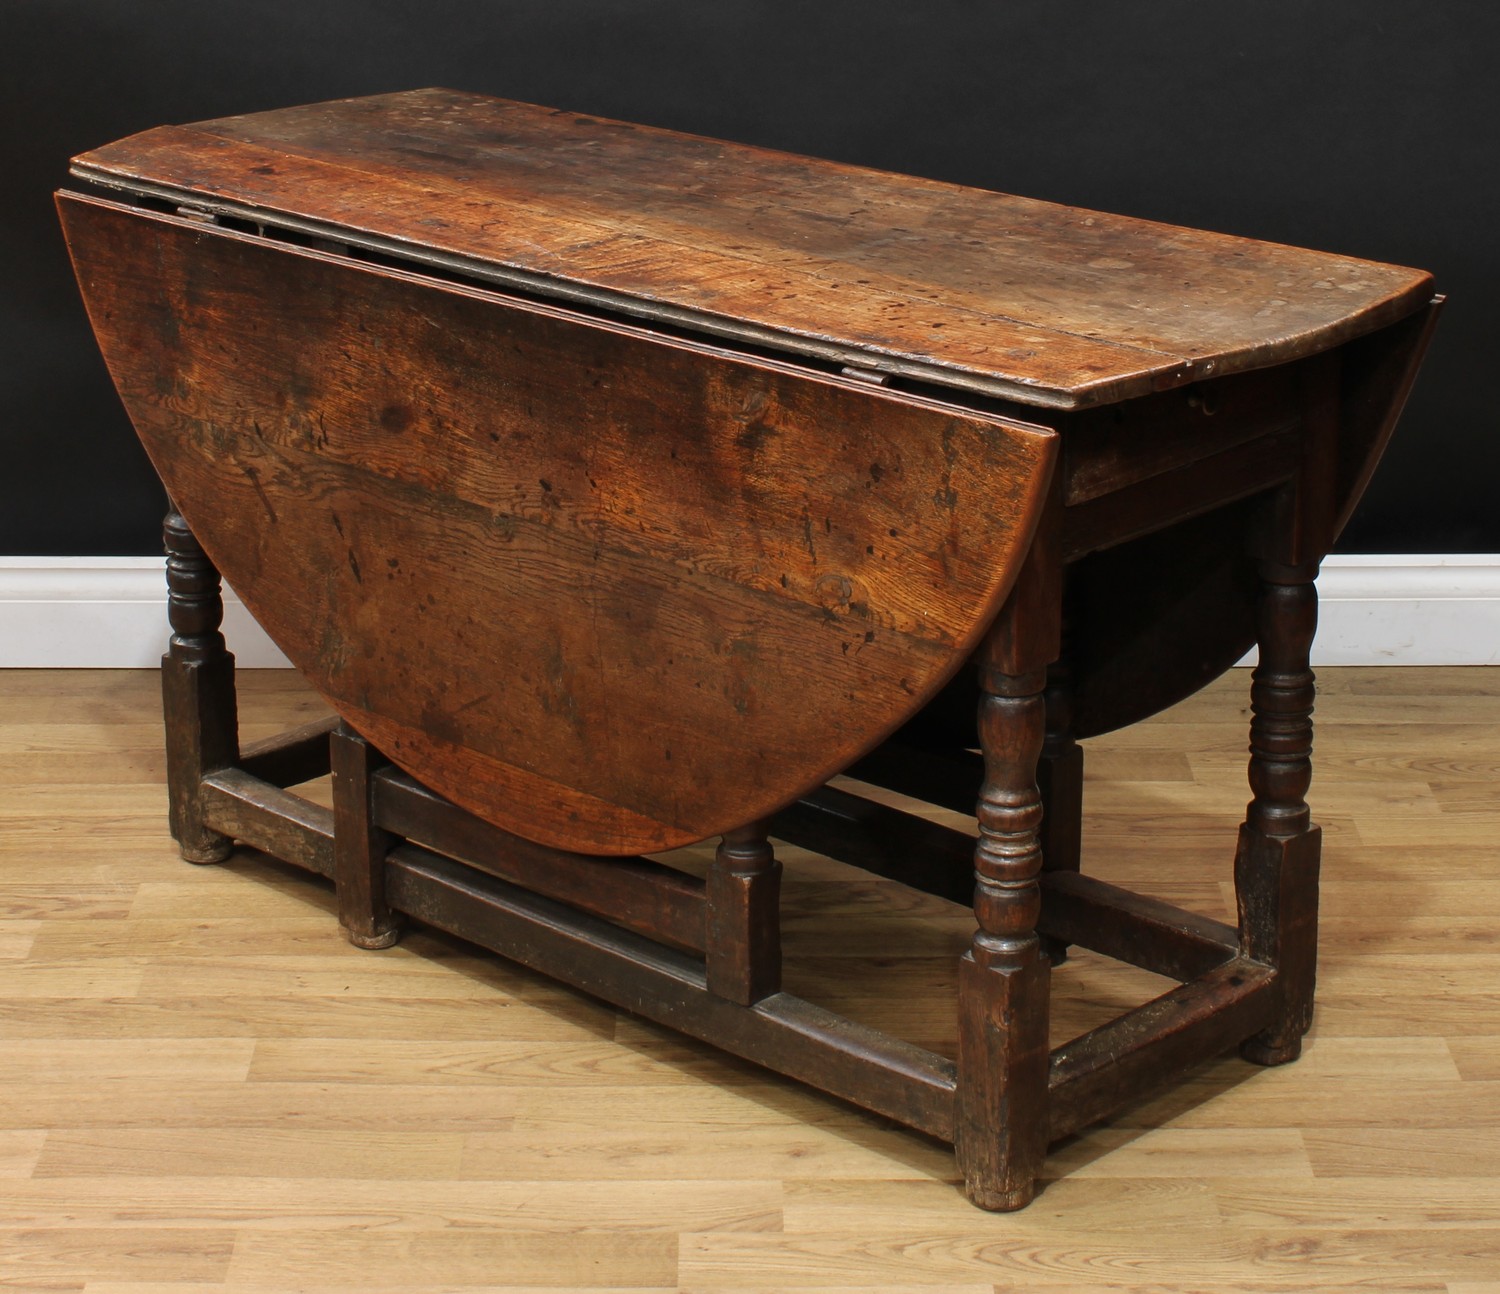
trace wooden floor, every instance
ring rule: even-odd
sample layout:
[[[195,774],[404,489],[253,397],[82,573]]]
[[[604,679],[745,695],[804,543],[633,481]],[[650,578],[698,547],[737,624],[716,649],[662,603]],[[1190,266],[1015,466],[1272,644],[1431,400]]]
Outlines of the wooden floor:
[[[199,869],[179,862],[166,835],[154,674],[74,671],[0,673],[0,1289],[105,1292],[602,1289],[724,1291],[1290,1291],[1352,1289],[1500,1293],[1500,671],[1371,669],[1324,672],[1313,811],[1325,830],[1324,934],[1318,1021],[1302,1062],[1267,1072],[1227,1057],[1161,1097],[1055,1149],[1044,1194],[1019,1215],[983,1215],[963,1201],[948,1149],[616,1012],[444,937],[418,931],[388,953],[357,952],[341,940],[323,884],[257,856]],[[1087,870],[1227,917],[1228,864],[1242,807],[1246,676],[1238,674],[1150,724],[1091,743]],[[972,925],[963,911],[787,850],[789,988],[933,1047],[952,1049],[951,966]],[[1056,975],[1059,1028],[1075,1030],[1155,991],[1150,977],[1079,956]],[[242,712],[251,738],[317,715],[319,707],[289,672],[242,675]]]

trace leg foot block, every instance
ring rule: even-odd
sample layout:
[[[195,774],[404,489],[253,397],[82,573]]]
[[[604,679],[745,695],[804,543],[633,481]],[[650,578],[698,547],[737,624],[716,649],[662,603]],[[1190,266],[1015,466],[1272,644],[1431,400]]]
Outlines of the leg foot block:
[[[185,861],[197,865],[203,865],[221,863],[227,860],[234,851],[234,842],[229,838],[200,845],[179,845],[180,857]]]
[[[1249,1038],[1240,1045],[1240,1053],[1243,1059],[1253,1064],[1270,1067],[1290,1063],[1298,1059],[1302,1048],[1302,1041],[1300,1036],[1288,1042],[1275,1045],[1268,1044],[1259,1037]]]
[[[348,940],[353,946],[367,950],[380,950],[390,948],[399,942],[402,933],[400,926],[394,926],[386,930],[372,934],[367,934],[345,929],[345,934]]]
[[[1026,1184],[1003,1190],[986,1188],[974,1183],[966,1183],[966,1194],[970,1201],[979,1207],[988,1211],[1001,1212],[1015,1211],[1025,1207],[1032,1201],[1036,1193],[1036,1186],[1033,1181]]]

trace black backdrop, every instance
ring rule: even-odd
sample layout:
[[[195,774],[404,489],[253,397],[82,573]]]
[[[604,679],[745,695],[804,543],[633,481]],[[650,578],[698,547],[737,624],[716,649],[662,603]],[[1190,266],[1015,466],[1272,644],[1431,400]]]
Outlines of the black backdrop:
[[[4,274],[0,282],[0,554],[120,554],[156,552],[161,496],[92,346],[49,201],[72,154],[150,126],[420,85],[446,85],[1205,228],[1431,268],[1451,302],[1395,445],[1341,547],[1362,552],[1500,551],[1500,511],[1491,502],[1500,444],[1489,387],[1496,364],[1492,324],[1500,289],[1494,226],[1500,182],[1500,8],[1493,0],[1135,0],[521,0],[259,0],[251,5],[190,0],[5,0],[0,10],[0,213]]]

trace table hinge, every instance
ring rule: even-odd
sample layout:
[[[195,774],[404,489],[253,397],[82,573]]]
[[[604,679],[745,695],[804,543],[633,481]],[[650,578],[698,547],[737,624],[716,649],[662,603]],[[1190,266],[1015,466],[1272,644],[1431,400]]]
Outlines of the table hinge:
[[[879,386],[885,386],[889,384],[891,374],[852,366],[844,366],[841,371],[841,375],[845,377]]]
[[[213,213],[205,209],[190,206],[178,205],[176,213],[179,217],[204,224],[213,225],[218,225],[218,217]]]

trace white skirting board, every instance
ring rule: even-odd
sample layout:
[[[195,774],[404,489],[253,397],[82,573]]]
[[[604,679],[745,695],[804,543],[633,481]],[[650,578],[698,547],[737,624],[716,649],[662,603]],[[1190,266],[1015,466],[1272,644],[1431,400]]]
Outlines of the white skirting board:
[[[1314,665],[1480,665],[1500,663],[1500,554],[1335,556],[1326,560],[1320,580],[1320,627],[1314,651]],[[157,666],[166,641],[166,601],[161,559],[129,557],[79,558],[0,557],[0,667],[144,668]],[[287,667],[286,659],[226,589],[225,636],[241,668]]]
[[[0,557],[0,668],[157,668],[168,641],[164,558],[153,557]],[[240,668],[290,667],[285,658],[226,587],[224,634]]]

